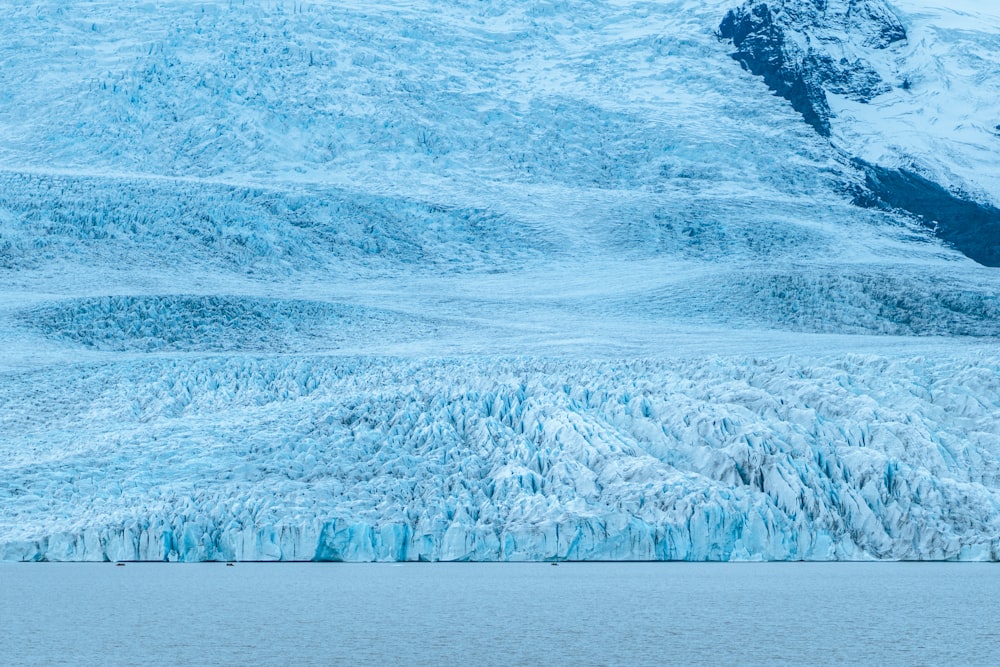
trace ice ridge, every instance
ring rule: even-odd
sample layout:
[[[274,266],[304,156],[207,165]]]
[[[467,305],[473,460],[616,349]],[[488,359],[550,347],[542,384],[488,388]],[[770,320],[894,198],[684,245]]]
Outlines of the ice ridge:
[[[822,360],[719,358],[669,362],[429,361],[298,359],[155,360],[98,366],[65,387],[40,372],[30,375],[38,394],[1,416],[8,444],[0,478],[4,504],[0,557],[15,560],[524,560],[997,559],[1000,554],[1000,432],[998,426],[1000,362],[994,358],[936,360],[853,355]],[[43,423],[31,419],[35,401],[61,406]],[[134,380],[128,388],[113,381],[125,373]]]

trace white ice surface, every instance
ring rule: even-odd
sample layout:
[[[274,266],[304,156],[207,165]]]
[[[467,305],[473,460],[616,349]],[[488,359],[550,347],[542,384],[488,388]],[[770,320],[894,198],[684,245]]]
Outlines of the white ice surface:
[[[995,270],[980,267],[898,216],[852,207],[843,189],[859,177],[788,105],[737,64],[713,33],[729,2],[438,3],[36,2],[0,7],[0,287],[0,559],[139,559],[946,558],[996,559],[1000,405],[995,342],[1000,329],[1000,280]],[[961,133],[941,132],[932,148],[953,161],[966,154]],[[975,183],[988,190],[996,169],[982,162]],[[953,81],[958,61],[941,58],[941,70]]]
[[[864,55],[894,89],[866,105],[830,94],[831,107],[837,117],[832,123],[835,142],[851,154],[884,166],[916,168],[932,179],[984,202],[1000,205],[1000,171],[995,157],[1000,149],[1000,79],[1000,11],[994,3],[969,0],[891,0],[908,33],[908,39],[880,53],[868,50]]]

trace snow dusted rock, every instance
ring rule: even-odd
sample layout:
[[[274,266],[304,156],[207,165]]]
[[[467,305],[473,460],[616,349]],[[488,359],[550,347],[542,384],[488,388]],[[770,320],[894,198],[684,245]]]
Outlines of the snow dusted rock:
[[[835,122],[838,113],[830,107],[834,98],[838,107],[867,106],[881,96],[891,109],[893,95],[907,97],[919,75],[912,71],[927,58],[942,60],[922,34],[919,46],[906,50],[907,32],[894,10],[881,0],[751,0],[728,12],[719,26],[720,37],[731,40],[737,50],[731,55],[747,69],[762,78],[773,91],[785,98],[821,136],[833,138],[834,147],[849,154],[864,154],[852,161],[864,177],[864,187],[851,187],[856,204],[907,211],[965,255],[986,266],[1000,266],[1000,210],[991,204],[989,194],[971,194],[969,185],[935,164],[948,161],[950,151],[967,152],[954,143],[943,156],[917,152],[908,138],[871,162],[872,141],[858,142],[843,140],[854,133],[868,134],[886,122],[877,112],[867,112],[869,128],[856,131],[850,118]],[[986,29],[979,41],[988,44],[992,36]],[[953,83],[947,79],[937,84],[947,90]],[[848,127],[834,133],[840,122]],[[920,108],[920,115],[933,113]]]
[[[720,36],[732,41],[737,50],[732,56],[754,74],[762,76],[772,90],[786,98],[820,134],[829,137],[831,112],[826,96],[827,90],[865,103],[891,89],[865,57],[867,50],[884,49],[907,38],[906,32],[899,20],[882,0],[749,0],[739,8],[731,10],[722,21],[719,28]]]

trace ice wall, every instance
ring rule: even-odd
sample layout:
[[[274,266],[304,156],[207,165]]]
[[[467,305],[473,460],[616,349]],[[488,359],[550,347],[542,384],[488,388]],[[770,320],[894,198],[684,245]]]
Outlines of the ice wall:
[[[673,362],[435,361],[330,359],[153,361],[89,369],[90,373],[60,380],[41,372],[25,377],[36,390],[3,416],[4,446],[0,554],[8,560],[531,560],[558,559],[997,559],[1000,554],[1000,360],[982,357],[938,359],[843,356],[823,359],[708,358]],[[118,375],[134,379],[128,388],[112,381]]]

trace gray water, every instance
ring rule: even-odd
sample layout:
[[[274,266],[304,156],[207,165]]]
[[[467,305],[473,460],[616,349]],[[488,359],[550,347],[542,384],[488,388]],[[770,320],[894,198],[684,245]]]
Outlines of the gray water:
[[[987,564],[900,563],[772,564],[599,563],[583,564],[236,564],[129,564],[123,568],[107,564],[0,564],[0,665],[467,665],[1000,665],[1000,567]]]

